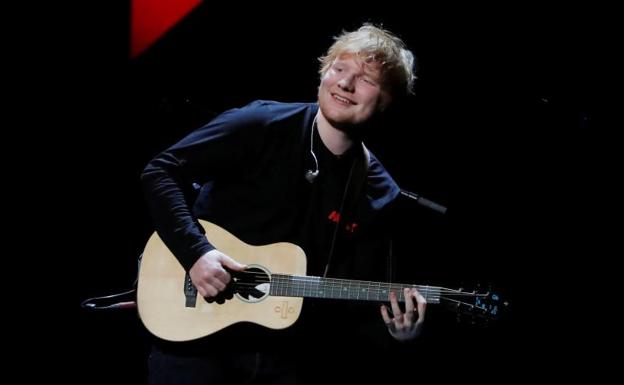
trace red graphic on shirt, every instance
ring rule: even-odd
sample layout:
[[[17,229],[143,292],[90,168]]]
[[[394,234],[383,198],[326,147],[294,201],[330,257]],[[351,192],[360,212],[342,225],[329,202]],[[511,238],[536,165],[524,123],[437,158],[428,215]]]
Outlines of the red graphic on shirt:
[[[328,219],[333,222],[337,224],[340,220],[340,216],[342,215],[335,210],[334,210],[329,214]],[[353,222],[354,223],[349,223],[345,225],[345,230],[350,233],[354,233],[359,225],[357,223]]]

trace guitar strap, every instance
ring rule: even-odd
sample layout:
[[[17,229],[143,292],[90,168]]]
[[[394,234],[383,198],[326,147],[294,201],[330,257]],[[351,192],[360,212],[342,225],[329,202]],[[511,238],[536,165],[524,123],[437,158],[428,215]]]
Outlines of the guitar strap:
[[[324,272],[323,277],[327,277],[334,252],[339,230],[344,223],[353,224],[353,220],[356,216],[358,206],[363,197],[361,194],[367,180],[367,176],[370,165],[370,153],[362,141],[361,143],[362,151],[359,156],[355,156],[348,176],[339,211],[338,221],[336,223],[332,238],[328,259]]]
[[[83,309],[94,310],[105,310],[128,309],[133,309],[137,307],[136,299],[136,295],[138,280],[138,270],[140,270],[140,265],[142,260],[143,254],[141,253],[138,258],[137,278],[134,281],[132,289],[126,291],[104,296],[94,297],[86,299],[81,302],[81,306]]]
[[[367,176],[370,165],[370,153],[362,141],[361,145],[362,149],[361,155],[355,158],[352,172],[346,185],[346,206],[341,214],[341,218],[344,215],[346,223],[352,223],[355,218],[358,206],[363,198],[361,194],[367,180]]]

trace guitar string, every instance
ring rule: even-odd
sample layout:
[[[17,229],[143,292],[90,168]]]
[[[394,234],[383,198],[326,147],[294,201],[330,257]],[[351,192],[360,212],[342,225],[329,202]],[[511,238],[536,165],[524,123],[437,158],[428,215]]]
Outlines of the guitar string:
[[[342,295],[332,295],[330,290],[330,295],[326,298],[339,299],[353,299],[375,301],[381,301],[388,300],[384,297],[380,297],[378,290],[369,291],[364,295],[359,291],[348,291],[346,297]],[[490,312],[486,306],[480,306],[476,304],[455,299],[449,297],[448,294],[444,295],[440,295],[440,293],[429,293],[424,297],[430,302],[436,301],[438,302],[443,299],[457,304],[461,304],[468,306],[472,309],[477,309],[484,312]],[[313,289],[308,290],[303,287],[303,293],[299,293],[296,296],[309,294],[310,297],[319,290]],[[454,293],[452,294],[461,297],[465,297],[469,296],[473,297],[477,295],[470,293]],[[399,302],[405,302],[405,296],[400,295],[396,297]],[[279,293],[279,291],[273,294],[277,296],[289,296],[284,293]],[[336,294],[344,294],[344,291],[339,290]],[[372,294],[373,298],[369,298]],[[297,293],[297,290],[292,291]]]
[[[448,296],[467,297],[473,297],[488,296],[484,294],[463,292],[457,290],[434,286],[393,284],[380,282],[360,281],[323,278],[323,283],[319,277],[280,275],[274,275],[274,294],[279,296],[281,291],[311,296],[322,290],[330,293],[330,298],[343,299],[346,286],[347,299],[372,300],[385,300],[385,292],[394,290],[398,291],[397,300],[405,303],[405,298],[402,294],[403,287],[416,287],[423,292],[427,301],[439,301],[443,299],[458,304],[462,304],[484,312],[488,312],[487,307],[451,298]],[[272,283],[266,274],[250,272],[245,273],[254,275],[254,278],[261,278],[256,282],[235,282],[238,287],[244,286],[255,287],[260,283]],[[368,289],[363,296],[362,289]],[[354,281],[360,284],[353,287]],[[362,288],[362,284],[369,286]],[[333,289],[340,288],[337,292]],[[307,283],[311,287],[306,287]]]
[[[259,280],[255,282],[268,283],[272,281],[278,281],[284,279],[291,282],[307,282],[315,284],[316,283],[326,282],[325,284],[345,283],[361,284],[374,286],[383,285],[388,285],[407,287],[411,287],[439,289],[456,291],[455,290],[431,285],[418,285],[398,283],[379,282],[333,278],[327,278],[311,276],[286,275],[284,274],[272,274],[273,280],[270,279],[267,274],[263,273],[249,272],[240,272],[235,274],[235,276],[242,273],[247,274],[252,274],[256,278],[266,279],[262,281]]]
[[[404,297],[401,291],[402,287],[390,288],[376,288],[370,287],[364,292],[361,290],[367,288],[347,288],[346,292],[344,286],[322,287],[308,287],[297,285],[281,285],[279,286],[274,286],[273,292],[277,295],[282,291],[281,295],[288,293],[309,294],[310,296],[321,291],[332,294],[346,294],[357,297],[364,296],[368,297],[372,295],[379,298],[388,291],[393,291],[394,289],[401,294],[397,294],[398,299],[403,300]],[[459,292],[443,292],[436,290],[431,290],[427,292],[423,289],[421,294],[428,300],[438,300],[446,296],[467,297],[481,297],[486,295],[482,294]],[[237,287],[246,286],[254,289],[257,285],[250,283],[236,283]],[[331,296],[335,298],[343,298],[339,295],[335,296]]]
[[[438,295],[443,294],[447,295],[468,296],[480,296],[484,297],[489,294],[465,292],[457,290],[434,286],[398,284],[376,283],[365,281],[356,281],[358,284],[349,283],[349,281],[342,282],[322,282],[315,280],[296,280],[288,279],[285,281],[263,279],[253,282],[235,282],[239,286],[250,286],[254,287],[260,284],[267,283],[271,284],[278,289],[318,290],[322,289],[331,290],[339,288],[344,290],[345,286],[349,291],[358,291],[365,289],[376,292],[383,292],[389,290],[401,292],[405,287],[416,288],[422,293],[433,292],[428,295]]]
[[[278,289],[320,290],[320,289],[331,290],[337,288],[344,290],[346,288],[350,291],[358,291],[365,289],[370,291],[381,292],[390,290],[393,291],[401,291],[407,287],[418,289],[421,294],[428,292],[432,292],[432,294],[439,294],[463,296],[484,297],[489,294],[479,293],[463,292],[451,289],[433,287],[406,285],[400,285],[394,284],[390,286],[380,286],[375,284],[367,285],[368,286],[333,283],[322,283],[310,281],[300,282],[279,282],[266,280],[268,281],[246,282],[234,282],[238,286],[246,286],[255,287],[260,284],[267,283],[271,284]]]
[[[450,298],[449,295],[455,295],[461,297],[471,296],[469,297],[484,296],[483,294],[460,292],[456,291],[442,295],[439,291],[437,291],[426,293],[425,298],[429,301],[444,299],[457,304],[462,304],[484,312],[489,312],[486,307],[471,303]],[[281,289],[291,289],[298,288],[293,291],[303,291],[303,293],[297,293],[305,295],[307,290],[310,295],[319,290],[318,288],[303,288],[299,285],[282,285],[274,291],[278,291]],[[371,288],[366,294],[367,300],[380,300],[378,295],[387,290],[376,288]],[[357,299],[364,300],[364,298],[360,298],[361,294],[361,290],[352,290],[355,288],[349,288],[346,292],[350,295],[347,299],[353,299],[354,295]],[[237,286],[243,285],[256,287],[256,285],[252,283],[243,283],[237,282]],[[403,295],[399,294],[396,299],[401,302],[406,301]],[[338,299],[345,299],[341,296],[333,296],[332,294],[331,298]],[[370,299],[370,294],[377,295],[377,297]],[[338,293],[344,294],[344,290],[339,290]],[[332,288],[327,289],[325,290],[331,292]],[[278,296],[281,294],[273,294]]]
[[[484,306],[480,306],[457,300],[456,299],[446,298],[442,297],[447,300],[453,302],[460,304],[465,304],[478,309],[482,310],[487,311],[487,308]]]
[[[338,288],[352,290],[359,290],[364,289],[380,291],[393,290],[402,290],[407,287],[418,289],[421,292],[443,292],[451,294],[456,293],[462,293],[449,289],[440,288],[431,286],[427,286],[392,284],[390,285],[383,283],[381,285],[372,283],[370,284],[354,284],[334,282],[329,282],[323,283],[315,281],[288,281],[282,282],[267,280],[262,281],[250,282],[234,282],[240,286],[257,286],[260,284],[267,283],[271,284],[275,287],[284,288],[306,288],[306,286],[319,288]],[[471,295],[474,293],[463,293],[466,295]]]
[[[353,280],[333,278],[326,278],[310,276],[305,276],[278,274],[272,274],[273,280],[269,278],[266,273],[251,272],[243,271],[235,274],[242,274],[251,275],[259,279],[254,283],[249,283],[252,285],[264,283],[269,283],[273,282],[278,285],[285,285],[281,280],[286,280],[287,284],[293,283],[295,284],[308,283],[314,285],[338,285],[341,287],[345,286],[344,283],[348,286],[366,285],[373,288],[383,285],[390,285],[390,289],[410,287],[414,287],[420,290],[438,290],[450,294],[454,294],[478,296],[487,296],[487,294],[466,292],[454,289],[436,286],[426,285],[418,285],[380,282],[380,283],[369,281]]]

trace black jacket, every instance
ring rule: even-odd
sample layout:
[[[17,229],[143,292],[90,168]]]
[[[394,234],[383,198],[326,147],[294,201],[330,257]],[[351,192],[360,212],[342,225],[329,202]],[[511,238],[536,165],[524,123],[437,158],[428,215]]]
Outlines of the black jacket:
[[[286,241],[302,246],[308,258],[308,275],[322,275],[333,251],[328,277],[384,281],[389,279],[387,252],[382,241],[384,225],[380,215],[399,194],[399,188],[372,153],[366,162],[361,146],[353,146],[352,152],[339,160],[323,145],[317,132],[310,132],[319,105],[313,103],[282,103],[258,100],[242,108],[227,111],[154,158],[143,171],[142,180],[159,235],[188,271],[200,256],[213,248],[196,223],[196,218],[205,219],[226,229],[246,243],[258,245]],[[366,324],[375,323],[376,335],[391,340],[382,322],[377,303],[354,304],[337,301],[307,299],[300,320],[287,331],[274,331],[247,324],[236,324],[197,343],[199,352],[206,346],[231,346],[232,341],[244,341],[246,346],[280,346],[277,340],[288,341],[293,335],[304,336],[313,343],[319,342],[318,337],[346,341],[345,330],[336,326],[336,318],[354,320],[343,324],[347,329],[358,325],[351,341],[364,341],[358,334]],[[319,176],[312,184],[305,179],[306,170],[316,168],[311,152],[311,145],[319,164]],[[332,221],[341,210],[343,215],[338,228]],[[348,185],[350,193],[343,205],[343,192]],[[353,167],[352,182],[346,182]]]
[[[325,194],[322,177],[327,173],[331,156],[315,133],[314,150],[320,161],[320,179],[311,184],[304,177],[307,170],[316,167],[310,151],[310,130],[319,105],[315,103],[281,103],[269,101],[256,101],[242,108],[226,111],[153,159],[143,171],[142,180],[159,235],[188,271],[200,256],[213,248],[197,225],[195,218],[205,219],[226,229],[245,242],[251,244],[265,244],[283,241],[293,242],[302,247],[309,259],[326,258],[327,250],[318,253],[321,241],[313,238],[309,229],[311,216],[323,216],[312,221],[321,221],[328,213],[310,212],[314,194]],[[343,223],[341,230],[356,245],[371,241],[371,234],[379,229],[376,225],[380,212],[399,195],[399,188],[374,155],[370,154],[369,164],[364,169],[365,181],[359,197],[348,196],[354,207],[349,223]],[[344,231],[350,223],[357,223],[356,231]],[[309,273],[319,274],[321,263]],[[338,271],[333,275],[349,275],[348,271]],[[317,209],[318,201],[312,205]]]

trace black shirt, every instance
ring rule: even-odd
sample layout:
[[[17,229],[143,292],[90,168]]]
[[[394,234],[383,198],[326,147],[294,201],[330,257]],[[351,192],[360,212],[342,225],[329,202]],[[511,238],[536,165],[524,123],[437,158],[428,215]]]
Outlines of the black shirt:
[[[313,147],[319,163],[319,174],[313,184],[305,179],[306,171],[315,166],[310,151],[310,131],[319,106],[314,103],[284,103],[257,101],[243,108],[227,111],[154,158],[143,171],[142,179],[157,232],[187,271],[200,256],[213,248],[196,222],[197,218],[205,219],[224,228],[248,244],[261,245],[285,241],[297,244],[305,251],[308,263],[308,275],[322,275],[332,254],[328,276],[353,279],[380,278],[386,257],[373,246],[379,237],[375,224],[382,210],[398,196],[399,188],[372,153],[367,165],[357,159],[364,159],[359,143],[340,157],[331,154],[315,131]],[[320,304],[306,300],[300,320],[291,329],[276,331],[245,323],[236,324],[206,338],[205,345],[202,341],[186,344],[204,349],[208,346],[264,347],[279,346],[278,340],[286,341],[294,335],[306,337],[313,340],[316,334],[307,331],[327,332],[326,322],[333,323],[334,310],[348,311],[344,301],[334,306],[330,300]],[[378,310],[368,308],[367,312],[379,322]],[[203,187],[195,198],[192,187],[195,183]],[[347,184],[353,193],[343,201]],[[330,328],[333,332],[345,334],[343,329]],[[350,172],[354,181],[348,184]],[[361,176],[360,187],[356,183]]]

